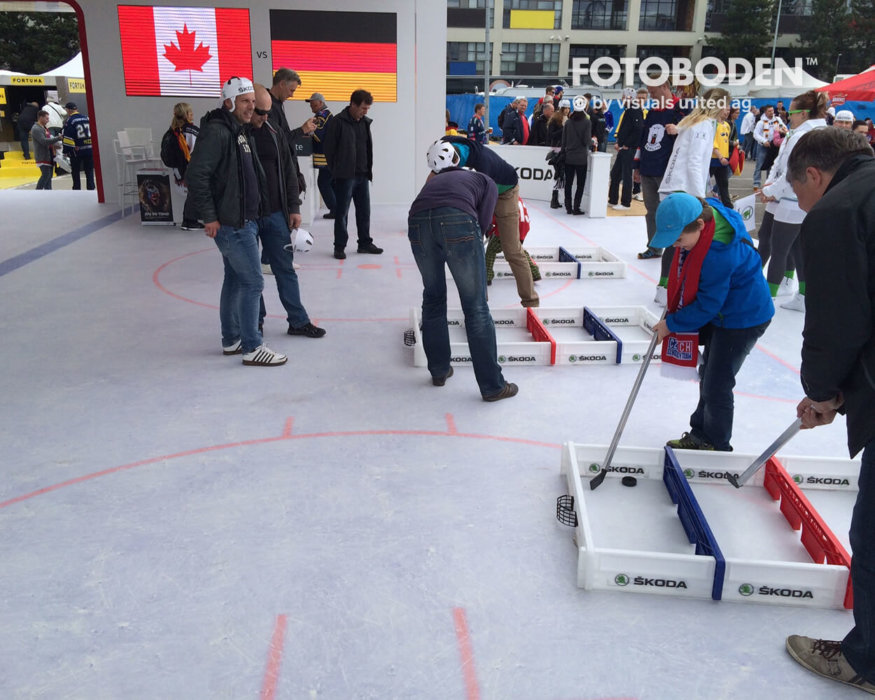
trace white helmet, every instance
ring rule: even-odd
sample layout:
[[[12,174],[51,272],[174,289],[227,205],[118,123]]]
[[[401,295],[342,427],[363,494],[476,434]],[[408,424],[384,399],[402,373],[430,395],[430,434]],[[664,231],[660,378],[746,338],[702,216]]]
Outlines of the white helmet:
[[[431,145],[427,153],[427,159],[428,167],[434,172],[439,172],[458,164],[459,157],[454,147],[448,142],[438,140]]]
[[[585,96],[579,95],[574,98],[573,103],[574,111],[585,111],[587,107],[588,102]]]
[[[237,96],[248,93],[254,93],[254,86],[251,80],[247,78],[234,76],[229,79],[223,86],[222,93],[222,99],[230,99],[233,104]]]
[[[560,109],[565,108],[570,108],[571,106],[571,102],[567,99],[561,99],[559,102],[559,107]]]
[[[296,228],[291,231],[290,238],[291,242],[285,245],[284,249],[300,253],[305,253],[310,251],[314,242],[310,233],[303,229]]]

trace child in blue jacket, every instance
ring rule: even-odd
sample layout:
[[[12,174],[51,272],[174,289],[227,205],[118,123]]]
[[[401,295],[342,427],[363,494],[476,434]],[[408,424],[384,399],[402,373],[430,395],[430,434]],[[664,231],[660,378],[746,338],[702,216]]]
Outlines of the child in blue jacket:
[[[655,327],[660,341],[672,333],[699,333],[698,344],[704,346],[698,370],[700,380],[698,405],[690,419],[691,430],[666,444],[674,448],[730,451],[734,406],[733,390],[736,376],[749,352],[767,328],[775,311],[758,254],[739,214],[714,199],[703,200],[686,193],[679,192],[670,195],[660,203],[656,213],[656,233],[652,242],[655,248],[675,247],[669,278],[667,314]]]

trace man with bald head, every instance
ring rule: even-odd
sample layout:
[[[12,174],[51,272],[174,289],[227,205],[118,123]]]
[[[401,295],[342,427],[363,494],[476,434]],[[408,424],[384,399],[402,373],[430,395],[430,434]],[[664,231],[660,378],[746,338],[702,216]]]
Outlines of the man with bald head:
[[[270,92],[263,85],[255,85],[255,105],[251,125],[251,137],[265,176],[261,197],[262,203],[261,214],[257,221],[258,231],[264,254],[275,278],[280,299],[287,313],[288,335],[300,335],[312,338],[319,338],[325,335],[326,331],[313,325],[301,303],[298,279],[293,264],[293,251],[283,249],[290,239],[290,230],[300,228],[301,224],[300,203],[297,172],[288,144],[285,130],[269,121],[272,103]],[[266,313],[262,300],[258,325],[262,327]]]

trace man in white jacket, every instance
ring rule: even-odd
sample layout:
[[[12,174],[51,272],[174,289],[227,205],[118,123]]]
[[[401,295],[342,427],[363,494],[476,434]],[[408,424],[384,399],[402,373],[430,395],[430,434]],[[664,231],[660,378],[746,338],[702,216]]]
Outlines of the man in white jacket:
[[[760,191],[762,170],[769,170],[774,162],[780,143],[774,143],[775,136],[778,132],[783,135],[787,133],[787,128],[776,114],[773,105],[768,105],[763,108],[760,120],[758,121],[754,130],[754,138],[758,145],[756,160],[756,166],[753,176],[753,187],[755,192]]]

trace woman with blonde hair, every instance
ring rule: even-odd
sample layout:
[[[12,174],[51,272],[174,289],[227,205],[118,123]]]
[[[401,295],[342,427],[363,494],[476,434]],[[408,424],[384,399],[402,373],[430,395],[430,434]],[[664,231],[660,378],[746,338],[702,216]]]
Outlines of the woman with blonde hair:
[[[182,187],[184,183],[186,170],[200,130],[193,122],[193,111],[191,105],[187,103],[177,103],[173,109],[173,115],[170,128],[176,137],[181,157],[178,164],[173,169],[176,184]],[[183,213],[182,230],[201,230],[204,226],[198,222],[196,213],[193,209],[187,197]]]
[[[686,192],[695,196],[705,198],[708,187],[710,175],[710,165],[718,122],[725,121],[729,113],[731,96],[729,92],[721,88],[711,88],[699,99],[697,106],[677,124],[678,134],[659,189],[660,199],[664,198],[673,192]]]
[[[698,99],[695,108],[677,124],[677,136],[658,191],[661,201],[674,192],[684,192],[699,198],[705,198],[709,186],[711,161],[719,121],[725,121],[729,113],[731,96],[729,92],[721,88],[711,88]],[[654,302],[665,307],[669,272],[674,251],[669,247],[662,254],[661,273]]]

